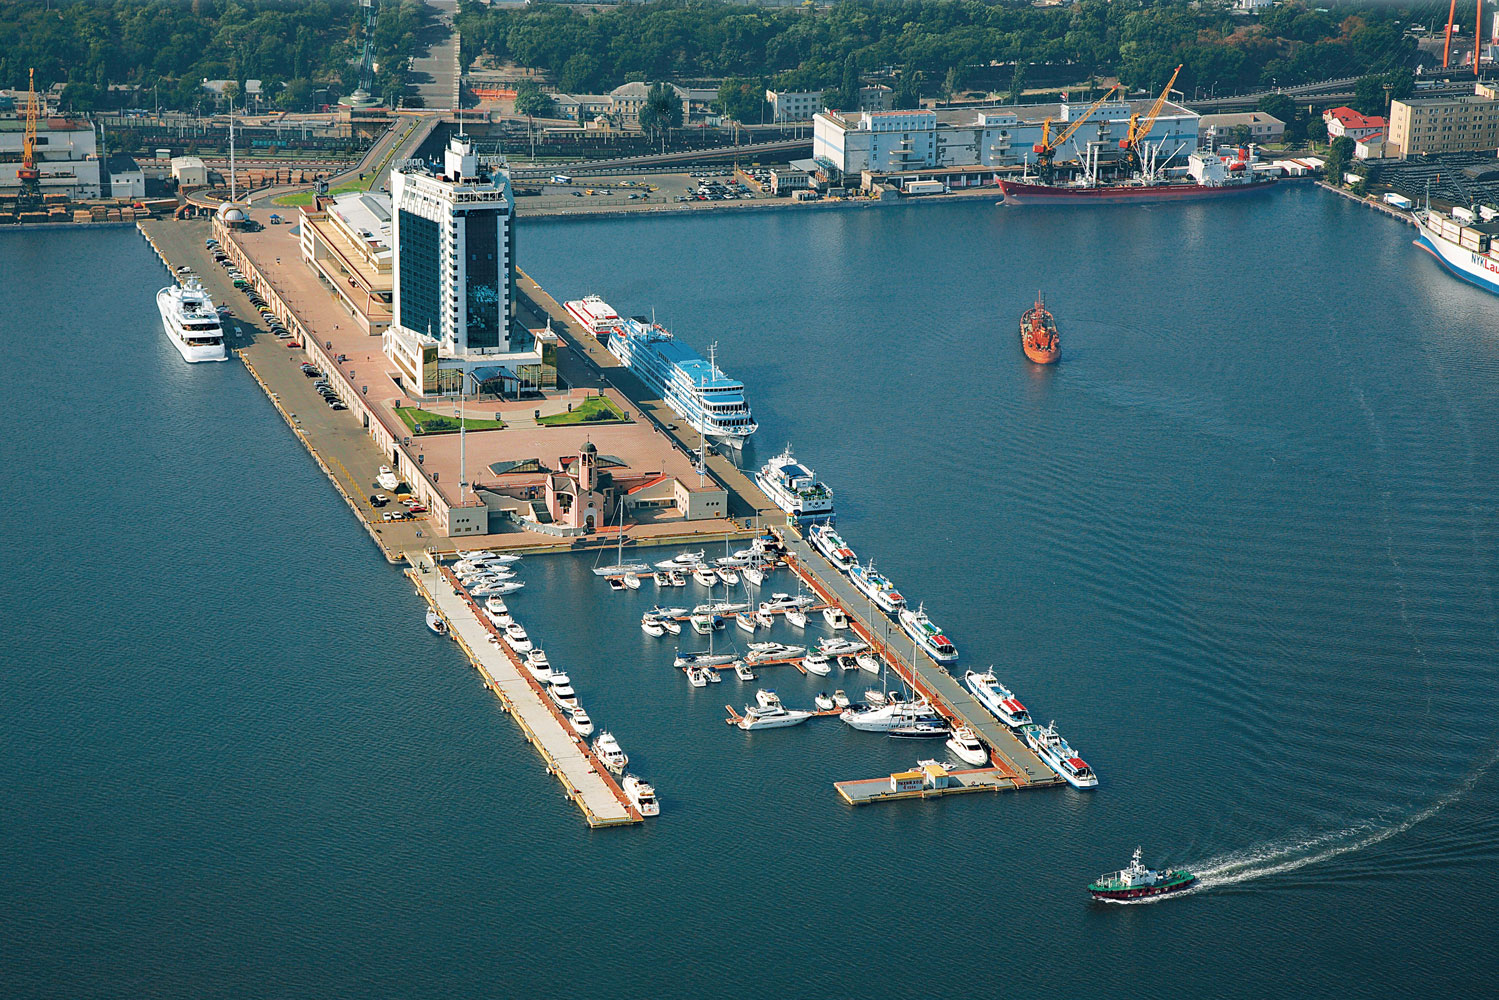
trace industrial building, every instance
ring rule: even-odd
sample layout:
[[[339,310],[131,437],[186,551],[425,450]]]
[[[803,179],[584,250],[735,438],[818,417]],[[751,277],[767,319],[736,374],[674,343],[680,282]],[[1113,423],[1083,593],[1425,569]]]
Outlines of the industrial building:
[[[503,157],[478,155],[467,136],[451,137],[440,168],[418,159],[403,161],[391,174],[392,321],[383,335],[384,350],[400,372],[404,390],[418,396],[475,391],[523,391],[544,384],[542,344],[516,320],[514,245],[514,197]]]
[[[888,174],[927,169],[1012,166],[1037,162],[1033,147],[1040,142],[1048,120],[1053,130],[1060,130],[1087,107],[1063,103],[850,113],[828,110],[814,116],[814,158],[845,179],[865,173]],[[1060,161],[1081,154],[1092,141],[1115,147],[1127,132],[1131,115],[1148,116],[1153,101],[1112,101],[1101,104],[1057,156]],[[1185,163],[1186,157],[1198,148],[1198,114],[1167,101],[1144,140],[1162,146],[1161,158]]]
[[[37,168],[40,172],[39,184],[42,195],[63,193],[70,200],[81,200],[101,197],[101,166],[95,129],[89,122],[55,117],[39,120],[34,148]],[[0,119],[0,197],[15,198],[20,190],[19,174],[24,151],[26,123],[23,117],[8,114]]]
[[[1447,97],[1428,97],[1400,99],[1392,102],[1389,126],[1390,155],[1407,156],[1423,154],[1499,149],[1499,103],[1493,85],[1478,83],[1473,94]]]
[[[144,173],[133,157],[125,154],[115,154],[108,157],[107,166],[109,178],[109,196],[118,199],[142,199],[146,196],[145,178]]]

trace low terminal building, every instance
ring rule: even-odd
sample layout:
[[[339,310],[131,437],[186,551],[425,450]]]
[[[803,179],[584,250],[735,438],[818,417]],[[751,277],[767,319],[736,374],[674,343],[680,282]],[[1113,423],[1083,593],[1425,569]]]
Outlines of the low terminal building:
[[[575,454],[560,456],[551,467],[538,458],[497,462],[489,466],[489,476],[476,486],[476,494],[488,504],[492,512],[501,512],[523,529],[564,536],[591,533],[603,527],[621,523],[624,519],[653,521],[717,519],[726,516],[728,492],[709,478],[697,484],[691,475],[657,465],[650,469],[635,468],[623,457],[601,453],[592,440],[586,440]]]
[[[92,124],[84,121],[54,117],[39,121],[35,149],[36,162],[41,174],[39,183],[43,195],[62,194],[69,200],[82,200],[101,197],[103,190],[96,134]],[[0,198],[15,198],[20,190],[19,173],[24,150],[25,122],[21,116],[0,117]]]
[[[1036,163],[1035,145],[1039,144],[1048,121],[1054,135],[1087,107],[1064,103],[854,113],[826,110],[814,116],[814,157],[836,175],[835,183],[848,183],[867,171],[877,175],[907,173],[920,169],[1013,166]],[[1153,101],[1115,101],[1102,104],[1078,130],[1058,158],[1074,158],[1095,142],[1114,147],[1126,135],[1131,115],[1147,115]],[[1181,162],[1199,147],[1198,114],[1167,101],[1145,140],[1161,146],[1161,159],[1172,158]]]
[[[389,196],[379,192],[347,192],[331,196],[318,196],[311,208],[300,209],[300,246],[303,259],[338,298],[365,333],[381,336],[391,323],[393,295],[393,263],[391,202]]]

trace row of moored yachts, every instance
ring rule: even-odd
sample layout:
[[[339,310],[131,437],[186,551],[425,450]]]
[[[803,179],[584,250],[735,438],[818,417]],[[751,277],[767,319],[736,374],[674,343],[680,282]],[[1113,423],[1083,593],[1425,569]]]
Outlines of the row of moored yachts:
[[[514,653],[514,657],[545,690],[571,728],[585,739],[595,733],[594,723],[582,705],[567,673],[552,665],[545,651],[533,642],[525,629],[513,616],[501,595],[519,590],[523,585],[513,580],[515,564],[520,556],[483,552],[458,552],[459,560],[452,568],[460,583],[475,600],[482,598],[482,612],[499,633],[499,639],[490,639],[497,646],[501,640]],[[659,815],[659,805],[653,786],[626,770],[629,759],[612,732],[601,730],[591,744],[594,754],[607,769],[622,777],[619,785],[643,817]],[[433,621],[436,613],[428,612],[429,627]]]
[[[939,664],[951,664],[958,660],[957,648],[926,615],[922,604],[914,612],[892,582],[874,569],[872,560],[865,565],[829,523],[814,525],[809,532],[811,543],[881,611],[895,615],[902,629]],[[1054,723],[1044,726],[1035,723],[1026,709],[995,676],[992,669],[981,673],[969,669],[964,676],[965,685],[984,708],[1017,733],[1024,743],[1055,773],[1076,788],[1093,788],[1099,783],[1095,773],[1057,731]],[[922,698],[845,712],[844,721],[856,728],[886,728],[914,735],[939,735],[943,723],[935,709]],[[964,726],[949,741],[949,746],[965,760],[973,760],[953,746],[953,741],[966,742],[969,737],[982,748],[975,734]]]

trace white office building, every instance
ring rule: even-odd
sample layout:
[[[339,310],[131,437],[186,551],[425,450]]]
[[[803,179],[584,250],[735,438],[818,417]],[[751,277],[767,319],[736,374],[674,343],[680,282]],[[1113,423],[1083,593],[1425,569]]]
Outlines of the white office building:
[[[820,90],[805,92],[778,91],[767,89],[765,99],[772,109],[772,120],[777,123],[809,120],[823,108],[824,92]]]
[[[1048,118],[1053,136],[1066,129],[1073,116],[1083,113],[1089,105],[1066,103],[873,112],[822,111],[814,117],[814,158],[830,164],[845,177],[856,177],[866,170],[876,174],[939,168],[1010,166],[1035,162],[1034,146],[1040,142]],[[1079,157],[1092,141],[1117,151],[1118,141],[1126,135],[1131,114],[1147,115],[1154,101],[1116,101],[1102,104],[1057,154],[1058,161]],[[1187,156],[1198,148],[1198,115],[1168,101],[1145,140],[1152,144],[1162,143],[1161,159],[1185,165]]]
[[[516,322],[514,252],[514,203],[508,172],[502,157],[477,155],[466,136],[451,138],[440,169],[421,160],[407,160],[392,171],[392,323],[383,335],[384,350],[400,370],[403,386],[417,396],[473,391],[475,380],[528,384],[541,365],[541,350],[534,336]]]

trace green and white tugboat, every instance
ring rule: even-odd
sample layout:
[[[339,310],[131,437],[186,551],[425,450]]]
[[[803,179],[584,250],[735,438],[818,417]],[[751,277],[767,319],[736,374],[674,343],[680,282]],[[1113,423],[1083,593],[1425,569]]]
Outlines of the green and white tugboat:
[[[1197,882],[1197,876],[1185,870],[1170,870],[1160,871],[1146,868],[1141,862],[1141,850],[1138,846],[1133,854],[1131,864],[1126,869],[1102,875],[1095,883],[1088,885],[1088,890],[1095,899],[1110,901],[1127,901],[1177,892],[1188,888]]]

